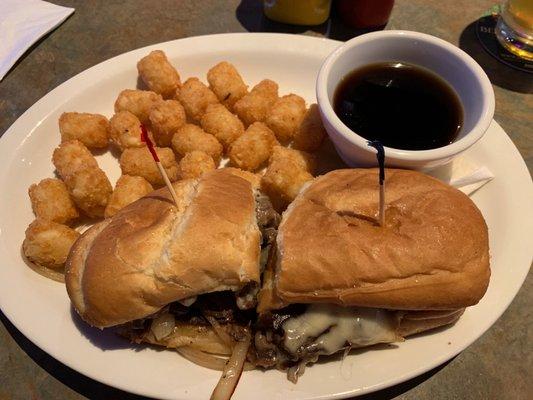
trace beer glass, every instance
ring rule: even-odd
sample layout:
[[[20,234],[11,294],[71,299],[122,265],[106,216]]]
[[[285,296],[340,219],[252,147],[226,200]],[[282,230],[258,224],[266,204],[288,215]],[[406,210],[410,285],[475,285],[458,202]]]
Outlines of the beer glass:
[[[533,0],[508,0],[502,7],[501,15],[497,23],[495,32],[498,40],[507,50],[520,57],[529,60],[533,60]]]

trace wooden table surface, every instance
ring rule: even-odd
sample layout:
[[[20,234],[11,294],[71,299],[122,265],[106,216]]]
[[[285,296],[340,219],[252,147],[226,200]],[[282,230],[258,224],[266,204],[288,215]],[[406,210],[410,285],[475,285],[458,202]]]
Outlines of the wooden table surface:
[[[4,132],[29,107],[52,89],[78,73],[106,59],[139,47],[175,39],[199,35],[228,32],[259,31],[282,32],[330,37],[344,41],[354,34],[333,17],[331,23],[309,29],[273,23],[265,19],[261,11],[261,2],[257,0],[186,0],[70,1],[51,0],[57,4],[73,7],[77,10],[67,21],[32,47],[0,83],[0,133]],[[533,399],[533,313],[533,280],[530,273],[523,287],[509,308],[493,327],[471,346],[448,363],[406,383],[360,398],[377,399]],[[521,152],[531,173],[533,166],[533,75],[518,71],[501,64],[484,51],[476,37],[475,22],[496,1],[480,0],[397,0],[387,29],[407,29],[432,34],[459,46],[473,57],[484,69],[493,83],[496,96],[495,120],[499,122]],[[58,362],[31,343],[0,313],[0,399],[138,399],[142,398],[101,384],[85,377]]]

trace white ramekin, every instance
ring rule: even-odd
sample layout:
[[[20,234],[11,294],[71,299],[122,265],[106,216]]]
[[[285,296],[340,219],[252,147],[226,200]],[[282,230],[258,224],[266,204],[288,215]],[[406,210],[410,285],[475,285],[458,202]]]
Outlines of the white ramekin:
[[[405,150],[385,147],[386,166],[415,169],[429,169],[446,163],[478,141],[488,128],[493,118],[495,101],[493,89],[489,79],[480,66],[465,52],[444,40],[422,33],[406,31],[380,31],[359,36],[343,44],[328,56],[318,74],[316,92],[318,104],[324,125],[340,156],[349,166],[376,166],[375,150],[367,146],[367,140],[351,130],[338,118],[332,107],[334,92],[342,78],[358,67],[377,62],[403,62],[415,64],[427,68],[442,77],[455,89],[462,103],[464,114],[464,122],[457,139],[451,145],[429,150]]]

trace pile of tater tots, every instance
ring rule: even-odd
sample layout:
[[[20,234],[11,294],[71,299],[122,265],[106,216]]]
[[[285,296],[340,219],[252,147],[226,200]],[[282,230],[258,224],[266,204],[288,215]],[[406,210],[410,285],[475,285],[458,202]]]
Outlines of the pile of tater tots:
[[[147,90],[127,89],[120,93],[114,104],[114,115],[108,120],[104,115],[73,112],[63,113],[59,119],[61,142],[53,153],[52,160],[58,178],[47,178],[29,187],[29,195],[36,218],[26,230],[23,251],[29,262],[61,273],[70,248],[80,234],[74,229],[82,218],[94,222],[114,215],[122,208],[162,186],[164,182],[152,157],[141,137],[141,123],[147,129],[161,163],[171,181],[195,178],[208,171],[219,167],[221,162],[228,160],[227,165],[241,169],[261,182],[261,190],[269,196],[276,209],[281,212],[295,197],[304,183],[312,179],[316,166],[316,156],[312,154],[320,149],[325,135],[316,104],[307,106],[303,98],[295,94],[279,96],[277,83],[266,78],[249,89],[235,67],[224,60],[210,69],[207,74],[207,85],[197,78],[192,77],[183,82],[163,51],[155,50],[136,63],[139,75]],[[114,154],[120,154],[119,162],[122,174],[113,188],[105,173],[99,166],[91,151],[101,152],[111,146]]]

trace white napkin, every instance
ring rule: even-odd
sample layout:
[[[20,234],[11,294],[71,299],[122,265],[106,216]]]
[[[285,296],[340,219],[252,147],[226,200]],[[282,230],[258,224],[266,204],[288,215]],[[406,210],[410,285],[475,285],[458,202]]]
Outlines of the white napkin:
[[[74,12],[74,9],[55,5],[44,1],[36,0],[0,0],[0,82],[10,69],[29,47],[44,35],[63,22],[68,16]]]
[[[464,155],[456,157],[451,163],[427,172],[428,174],[457,188],[466,194],[469,195],[473,193],[494,178],[493,174],[486,166],[479,164],[474,160]]]

